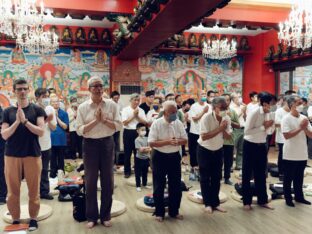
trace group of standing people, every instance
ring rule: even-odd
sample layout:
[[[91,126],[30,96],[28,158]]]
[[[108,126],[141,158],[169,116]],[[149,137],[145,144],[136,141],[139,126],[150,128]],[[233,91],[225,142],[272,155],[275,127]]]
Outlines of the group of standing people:
[[[25,178],[29,191],[29,213],[30,217],[29,230],[38,229],[37,218],[40,206],[40,198],[50,199],[48,174],[50,157],[54,157],[55,161],[51,161],[51,175],[56,176],[58,169],[64,170],[64,146],[66,139],[66,130],[69,126],[71,141],[81,142],[82,147],[77,147],[78,154],[83,157],[85,172],[87,228],[93,228],[99,219],[102,225],[108,227],[112,225],[110,215],[114,185],[113,178],[113,168],[119,145],[119,132],[123,127],[124,157],[124,178],[131,177],[131,154],[135,156],[135,172],[137,191],[141,192],[141,184],[147,187],[147,172],[150,157],[153,176],[153,191],[156,221],[162,222],[165,216],[164,191],[168,183],[169,199],[169,217],[183,219],[179,211],[182,195],[180,186],[181,180],[181,163],[187,163],[185,145],[189,144],[191,171],[190,179],[199,179],[206,213],[215,211],[226,212],[220,205],[219,194],[223,166],[225,184],[232,185],[230,178],[233,162],[234,148],[236,152],[236,169],[242,170],[242,184],[244,208],[250,211],[252,198],[250,180],[254,178],[258,203],[263,208],[274,209],[269,205],[266,187],[266,172],[268,160],[268,139],[276,128],[276,141],[279,147],[278,165],[283,177],[285,199],[288,206],[295,206],[291,194],[291,183],[293,182],[296,203],[312,204],[304,198],[302,190],[304,169],[308,158],[307,137],[312,137],[312,128],[307,118],[302,113],[302,99],[293,93],[279,99],[280,108],[273,108],[276,104],[273,94],[265,92],[250,94],[251,101],[247,106],[243,104],[240,96],[236,93],[219,96],[213,91],[198,93],[197,101],[189,99],[182,102],[180,95],[167,94],[164,102],[151,91],[146,92],[145,102],[140,105],[140,94],[131,94],[129,106],[122,109],[118,103],[120,95],[117,91],[111,93],[111,99],[103,98],[103,80],[95,75],[88,80],[90,99],[77,106],[77,99],[71,99],[71,106],[67,113],[60,108],[60,103],[57,97],[49,94],[46,89],[38,89],[35,93],[37,104],[28,102],[29,85],[22,78],[14,81],[13,90],[17,98],[17,105],[4,109],[1,120],[2,124],[0,144],[0,149],[4,149],[4,156],[0,160],[0,173],[4,172],[7,192],[1,183],[0,203],[6,201],[14,224],[18,224],[20,217],[20,187],[22,178]],[[97,183],[99,176],[101,187],[101,204],[99,210],[97,202]]]

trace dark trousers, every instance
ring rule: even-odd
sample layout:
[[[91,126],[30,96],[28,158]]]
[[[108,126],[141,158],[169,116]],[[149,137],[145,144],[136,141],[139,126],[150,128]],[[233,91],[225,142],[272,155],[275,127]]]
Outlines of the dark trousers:
[[[252,196],[250,188],[250,181],[253,173],[254,177],[255,186],[257,197],[257,201],[260,206],[268,202],[268,197],[266,189],[266,179],[267,157],[267,150],[266,143],[254,143],[244,140],[243,156],[242,179],[243,201],[244,205],[251,205],[252,201]]]
[[[45,151],[41,151],[42,167],[40,185],[40,195],[45,195],[49,194],[50,190],[49,178],[48,173],[49,169],[49,165],[51,157],[51,150],[47,150]]]
[[[119,141],[120,135],[120,131],[116,132],[113,135],[114,142],[115,146],[114,153],[115,151],[114,158],[114,163],[117,164],[118,164],[118,154],[120,150],[120,145]]]
[[[72,131],[71,133],[70,131],[70,155],[72,159],[76,159],[76,154],[78,151],[79,158],[82,158],[82,137],[77,134],[76,131]]]
[[[112,203],[113,185],[114,187],[113,178],[113,169],[114,147],[114,143],[112,135],[111,137],[107,137],[98,139],[93,139],[83,138],[83,158],[85,173],[86,202],[86,216],[88,221],[96,222],[100,218],[101,221],[107,221],[111,219],[111,209]],[[97,182],[100,173],[101,197],[100,214],[98,209],[97,194]]]
[[[231,175],[231,170],[233,163],[234,146],[232,145],[223,145],[223,155],[224,173],[224,179],[230,179]]]
[[[63,170],[64,172],[64,160],[65,146],[52,146],[51,163],[51,168],[50,177],[54,178],[55,177],[56,177],[58,169],[59,170]]]
[[[142,185],[145,186],[147,185],[147,179],[149,163],[149,159],[142,159],[135,157],[135,173],[136,187],[140,187],[141,185],[141,177],[142,179]]]
[[[136,130],[132,130],[124,129],[123,135],[124,151],[124,174],[126,175],[130,175],[131,173],[131,156],[133,152],[133,155],[136,155],[135,142],[136,137],[137,139],[137,132]]]
[[[199,167],[200,177],[200,183],[201,191],[205,207],[209,206],[214,208],[220,205],[219,195],[222,170],[223,149],[222,148],[216,151],[211,151],[199,145],[198,146],[197,155]]]
[[[277,161],[278,167],[279,175],[283,175],[284,173],[283,157],[283,143],[278,143],[278,147],[279,151],[278,156],[278,163]]]
[[[181,167],[180,163],[181,159],[179,152],[167,154],[168,153],[162,153],[154,149],[152,153],[153,177],[153,195],[155,203],[155,215],[157,216],[164,217],[165,213],[164,198],[164,191],[166,183],[166,175],[168,179],[169,203],[169,214],[172,218],[178,215],[182,196],[181,185]]]
[[[7,187],[5,179],[4,170],[4,154],[5,142],[0,135],[0,202],[3,201],[5,201],[7,196]]]
[[[283,179],[284,196],[286,201],[290,201],[292,200],[291,191],[291,185],[293,181],[294,192],[295,196],[295,200],[300,200],[304,199],[303,189],[304,172],[307,162],[306,160],[298,161],[283,160],[284,168],[284,181]]]
[[[189,133],[188,136],[188,143],[190,158],[190,163],[191,167],[195,167],[198,166],[197,157],[197,150],[199,135],[193,134],[194,133]]]

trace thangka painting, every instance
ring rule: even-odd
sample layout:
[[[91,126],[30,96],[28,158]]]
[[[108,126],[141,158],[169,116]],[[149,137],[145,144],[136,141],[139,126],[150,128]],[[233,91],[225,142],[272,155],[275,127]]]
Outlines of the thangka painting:
[[[311,100],[312,98],[312,66],[307,66],[303,67],[297,67],[294,73],[293,84],[293,90],[295,90],[298,94],[299,96],[307,98]]]
[[[6,106],[15,99],[14,95],[12,91],[13,81],[19,78],[24,78],[29,82],[30,88],[31,98],[33,98],[34,90],[40,87],[47,88],[55,88],[56,94],[66,102],[72,96],[77,96],[79,101],[85,100],[89,95],[87,84],[88,79],[93,75],[97,75],[103,79],[105,88],[109,90],[109,50],[104,50],[60,48],[57,53],[51,56],[41,56],[25,52],[18,48],[12,47],[6,47],[0,46],[0,100],[2,105]]]
[[[243,68],[243,58],[238,56],[230,59],[218,60],[213,60],[207,59],[202,56],[171,54],[155,54],[151,55],[148,55],[139,59],[139,69],[141,73],[141,81],[144,91],[149,90],[155,90],[156,95],[164,96],[169,93],[181,94],[183,98],[194,97],[202,90],[215,90],[221,94],[225,93],[238,92],[242,92]]]

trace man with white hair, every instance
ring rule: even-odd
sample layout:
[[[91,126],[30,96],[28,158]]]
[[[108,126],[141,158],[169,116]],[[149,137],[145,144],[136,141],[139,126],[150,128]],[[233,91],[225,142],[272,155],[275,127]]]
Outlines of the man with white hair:
[[[309,122],[308,118],[301,114],[302,110],[302,99],[297,95],[292,95],[287,98],[287,103],[291,113],[286,114],[281,123],[281,130],[285,139],[283,147],[283,155],[284,177],[283,184],[285,201],[287,206],[293,207],[295,206],[291,193],[291,183],[293,182],[295,198],[295,202],[310,205],[312,205],[310,201],[305,200],[302,188],[303,188],[303,184],[304,172],[307,162],[308,156],[308,149],[307,144],[306,137],[312,138],[312,128]]]
[[[121,115],[122,122],[124,126],[123,138],[124,148],[124,176],[125,178],[129,178],[131,174],[131,154],[136,155],[135,140],[136,139],[138,135],[137,134],[136,127],[138,123],[142,123],[145,124],[147,123],[146,116],[144,110],[139,107],[140,99],[140,98],[139,94],[135,93],[133,93],[130,97],[130,105],[124,108]]]
[[[165,216],[164,195],[164,190],[166,183],[166,177],[167,175],[170,195],[169,196],[169,216],[178,219],[183,219],[183,216],[179,214],[179,211],[182,194],[180,186],[181,182],[181,156],[179,152],[182,144],[184,146],[187,142],[187,135],[182,122],[177,119],[177,107],[175,101],[167,101],[163,103],[164,115],[160,118],[154,121],[151,127],[148,139],[149,144],[153,148],[152,155],[153,177],[153,188],[154,190],[153,195],[155,203],[155,215],[157,221],[162,222]]]
[[[211,213],[215,210],[222,212],[226,212],[227,211],[220,206],[219,194],[220,188],[220,182],[222,173],[223,151],[224,137],[231,138],[231,120],[227,113],[227,104],[224,97],[215,97],[212,102],[213,112],[204,115],[200,121],[200,136],[198,143],[197,155],[200,175],[200,185],[206,212]]]
[[[92,228],[96,225],[98,218],[105,227],[111,227],[111,212],[113,188],[113,171],[114,145],[113,134],[122,127],[118,110],[117,104],[113,101],[109,99],[103,99],[103,83],[102,79],[96,76],[92,76],[88,81],[89,90],[91,94],[91,98],[83,103],[78,107],[77,124],[77,133],[83,136],[83,157],[85,173],[86,197],[86,216],[88,221],[87,226],[88,228]],[[98,210],[97,193],[97,183],[99,174],[100,175],[101,187],[101,197],[100,214]]]

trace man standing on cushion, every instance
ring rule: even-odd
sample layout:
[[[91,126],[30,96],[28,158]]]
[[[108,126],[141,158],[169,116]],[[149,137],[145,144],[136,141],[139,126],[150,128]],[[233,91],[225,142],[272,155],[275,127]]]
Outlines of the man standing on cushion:
[[[98,218],[105,227],[111,227],[111,212],[113,188],[114,184],[113,179],[114,141],[113,136],[115,132],[120,130],[122,126],[120,119],[120,114],[116,103],[109,99],[103,99],[102,95],[104,91],[103,86],[103,82],[101,78],[97,76],[93,76],[88,81],[89,90],[91,94],[91,98],[83,103],[78,107],[77,124],[77,133],[83,136],[83,158],[85,173],[86,197],[86,216],[88,221],[87,228],[92,228],[96,225]],[[100,214],[98,209],[97,194],[97,182],[100,175],[101,189],[101,197]]]
[[[34,104],[29,103],[27,96],[29,92],[29,87],[25,79],[19,79],[13,82],[13,91],[17,98],[17,107],[10,107],[4,110],[2,128],[1,133],[4,140],[6,140],[5,151],[5,174],[8,191],[8,196],[7,205],[13,220],[13,224],[19,224],[20,214],[20,189],[22,177],[25,177],[28,189],[29,199],[29,214],[30,218],[29,229],[31,231],[38,229],[38,225],[36,220],[39,212],[40,207],[39,188],[41,171],[42,167],[40,147],[38,139],[38,136],[42,137],[44,133],[44,118],[46,115],[44,110],[40,107]]]
[[[49,177],[48,173],[51,156],[51,131],[54,131],[56,128],[56,117],[54,108],[50,104],[49,94],[47,90],[43,88],[39,88],[35,91],[35,95],[38,105],[45,110],[45,112],[48,117],[45,119],[44,134],[42,137],[39,137],[39,143],[41,148],[42,160],[42,168],[40,186],[40,198],[42,199],[53,200],[53,196],[49,195],[50,190]]]
[[[229,117],[226,112],[228,108],[225,97],[217,97],[213,99],[212,104],[213,111],[203,116],[200,121],[200,137],[198,141],[197,155],[200,175],[200,185],[206,212],[211,213],[215,210],[222,212],[226,212],[227,211],[220,206],[219,194],[220,188],[220,183],[222,172],[223,151],[224,137],[230,139],[232,130],[230,117]]]
[[[252,197],[250,185],[250,181],[253,173],[254,177],[256,190],[257,192],[258,204],[264,208],[273,209],[268,203],[268,197],[266,189],[266,179],[267,157],[267,151],[266,140],[267,134],[266,130],[274,124],[274,120],[266,120],[266,115],[270,113],[270,104],[272,100],[272,95],[266,92],[259,93],[260,103],[257,107],[250,112],[247,116],[244,132],[243,160],[242,175],[242,180],[243,202],[245,210],[251,210]]]
[[[179,152],[182,144],[184,146],[187,142],[187,136],[182,122],[177,119],[177,107],[175,101],[167,101],[163,103],[164,113],[163,117],[156,120],[152,124],[148,138],[149,145],[153,148],[152,155],[153,177],[153,182],[154,190],[153,195],[155,203],[155,215],[157,221],[162,222],[165,216],[164,195],[164,190],[166,183],[166,177],[168,178],[169,200],[169,216],[178,219],[183,219],[183,216],[179,214],[180,203],[182,198],[181,185],[181,156]]]
[[[292,95],[287,98],[287,102],[290,112],[282,119],[281,126],[281,130],[285,138],[283,149],[284,182],[283,180],[284,195],[287,206],[293,207],[295,206],[291,193],[291,183],[293,182],[295,198],[296,202],[308,205],[311,205],[311,202],[305,200],[302,188],[303,188],[303,184],[304,172],[307,162],[308,157],[308,153],[306,137],[312,138],[312,128],[307,117],[301,114],[303,106],[302,105],[302,99],[297,95]]]

